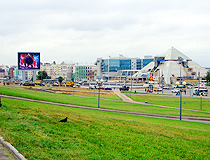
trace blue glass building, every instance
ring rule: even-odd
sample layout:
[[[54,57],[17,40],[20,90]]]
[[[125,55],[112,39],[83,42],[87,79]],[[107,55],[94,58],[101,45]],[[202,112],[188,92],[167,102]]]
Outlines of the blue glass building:
[[[131,59],[102,59],[101,70],[103,72],[116,72],[120,70],[131,70]]]
[[[121,57],[105,59],[99,58],[97,60],[97,76],[98,78],[109,79],[118,77],[122,76],[123,78],[125,72],[121,72],[124,71],[133,71],[140,70],[155,59],[151,57],[152,56],[143,59],[137,58],[130,58],[122,57],[121,55]]]

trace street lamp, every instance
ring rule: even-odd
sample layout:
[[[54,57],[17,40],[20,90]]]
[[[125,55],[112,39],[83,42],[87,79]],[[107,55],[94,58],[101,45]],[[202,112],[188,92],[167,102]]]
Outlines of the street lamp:
[[[2,105],[1,100],[1,96],[0,99],[0,108]]]
[[[177,88],[180,88],[180,120],[182,120],[182,91],[183,93],[186,85],[186,82],[184,81],[185,82],[180,81],[179,83],[178,81],[176,82]]]
[[[164,79],[164,75],[162,75],[162,93],[163,95],[163,91]]]
[[[149,92],[153,92],[153,80],[150,80],[149,83]]]
[[[130,92],[130,96],[131,98],[132,86],[132,71],[130,72],[131,74],[131,87]]]
[[[99,88],[98,97],[98,109],[100,106],[100,88],[102,85],[104,81],[103,80],[102,78],[100,81],[97,79],[96,80],[97,84]]]

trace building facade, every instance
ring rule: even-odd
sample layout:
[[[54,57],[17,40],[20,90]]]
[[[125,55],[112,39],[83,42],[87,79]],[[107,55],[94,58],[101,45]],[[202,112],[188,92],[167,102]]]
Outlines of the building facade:
[[[96,71],[97,67],[93,65],[78,65],[76,66],[75,67],[76,71],[75,78],[77,81],[84,80],[94,80],[95,78],[95,74],[94,74]]]
[[[61,64],[56,64],[55,60],[51,65],[51,63],[47,63],[41,64],[40,69],[40,71],[44,71],[48,74],[46,75],[53,77],[51,76],[58,75],[56,76],[61,75]]]
[[[22,79],[22,71],[19,71],[17,67],[16,67],[13,72],[14,78],[15,79]]]
[[[64,78],[64,80],[71,81],[74,79],[74,74],[73,76],[74,72],[74,64],[73,64],[69,62],[64,62],[64,60],[61,64],[61,72],[60,76]]]
[[[76,77],[75,77],[77,81],[83,80],[87,79],[86,72],[86,66],[75,66],[76,70]]]
[[[3,65],[1,65],[0,68],[0,78],[8,77],[9,75],[9,66]]]
[[[5,69],[0,68],[0,78],[4,78],[5,76]]]
[[[88,80],[95,80],[95,74],[94,73],[96,72],[97,68],[96,66],[86,66],[86,76]]]
[[[121,78],[122,75],[124,78],[127,73],[131,73],[132,75],[131,71],[141,70],[141,69],[154,60],[151,55],[143,58],[144,59],[136,58],[131,58],[123,57],[121,54],[120,57],[113,58],[109,57],[108,59],[98,58],[97,61],[97,78],[101,78],[109,80],[111,79],[115,79],[116,77]],[[130,71],[131,72],[126,72],[126,71]],[[122,72],[123,71],[125,72]]]
[[[205,77],[208,70],[202,67],[195,62],[187,56],[185,55],[181,52],[176,49],[177,48],[172,47],[162,54],[160,55],[155,56],[154,61],[150,63],[146,66],[139,72],[132,77],[138,79],[136,80],[142,79],[143,75],[147,74],[149,76],[147,77],[153,76],[153,79],[157,80],[160,84],[161,83],[169,85],[174,84],[182,79],[190,81],[191,80],[196,80],[199,78],[197,77],[203,78]]]

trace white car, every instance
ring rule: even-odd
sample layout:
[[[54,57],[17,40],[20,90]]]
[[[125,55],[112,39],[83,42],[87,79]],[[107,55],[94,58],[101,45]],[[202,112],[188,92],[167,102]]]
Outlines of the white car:
[[[170,91],[173,93],[179,93],[180,91],[178,89],[174,89]]]
[[[93,85],[90,85],[89,88],[90,89],[94,89],[97,88]]]

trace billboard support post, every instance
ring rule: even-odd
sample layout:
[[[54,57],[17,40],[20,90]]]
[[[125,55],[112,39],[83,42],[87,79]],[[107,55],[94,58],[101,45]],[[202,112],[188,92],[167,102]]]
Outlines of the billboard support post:
[[[33,71],[33,84],[35,82],[36,78],[36,71]]]
[[[22,71],[22,80],[24,84],[26,81],[26,71]]]

